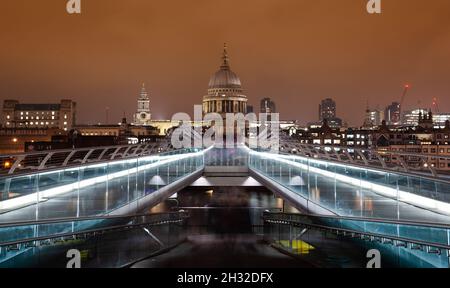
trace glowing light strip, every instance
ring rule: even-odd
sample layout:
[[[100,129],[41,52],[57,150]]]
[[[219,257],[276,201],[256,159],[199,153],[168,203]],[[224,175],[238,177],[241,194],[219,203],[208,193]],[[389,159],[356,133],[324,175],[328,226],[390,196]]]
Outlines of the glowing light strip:
[[[150,169],[176,161],[184,159],[203,155],[207,151],[213,147],[210,147],[202,151],[184,154],[178,154],[162,156],[161,155],[144,157],[137,159],[116,161],[107,163],[88,165],[81,169],[105,167],[109,165],[113,166],[117,164],[132,163],[137,163],[137,161],[148,161],[154,158],[156,162],[137,167],[105,175],[83,180],[70,184],[60,186],[41,191],[11,199],[5,200],[0,202],[0,210],[10,210],[34,204],[59,195],[73,191],[73,190],[85,188],[102,182],[136,173],[140,171]],[[65,171],[75,171],[79,169],[70,168],[49,172],[37,173],[40,175],[47,175]]]
[[[450,203],[443,202],[408,192],[377,184],[364,180],[355,178],[314,167],[308,166],[308,165],[285,159],[287,157],[284,156],[262,152],[251,151],[250,153],[268,158],[294,166],[304,170],[308,170],[314,173],[337,180],[342,182],[373,191],[377,194],[391,198],[394,198],[398,201],[404,202],[422,208],[434,211],[443,214],[450,215]],[[323,161],[319,161],[314,159],[306,159],[311,162],[322,163],[329,165],[337,165],[347,167],[349,167],[341,164],[329,164]],[[363,169],[356,167],[356,169],[363,170],[369,170],[367,169]],[[299,158],[301,157],[293,156],[290,158]],[[379,171],[374,171],[378,173],[383,173]]]

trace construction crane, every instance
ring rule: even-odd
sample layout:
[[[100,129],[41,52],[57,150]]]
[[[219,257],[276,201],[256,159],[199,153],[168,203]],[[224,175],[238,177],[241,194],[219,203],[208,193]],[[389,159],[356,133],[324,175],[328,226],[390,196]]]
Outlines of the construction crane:
[[[405,83],[403,92],[400,102],[400,115],[401,115],[404,102],[406,98],[408,92],[411,86],[409,85],[411,84],[406,84]]]
[[[434,113],[438,113],[440,112],[438,103],[438,99],[436,97],[434,98],[433,99],[432,105],[434,112]]]

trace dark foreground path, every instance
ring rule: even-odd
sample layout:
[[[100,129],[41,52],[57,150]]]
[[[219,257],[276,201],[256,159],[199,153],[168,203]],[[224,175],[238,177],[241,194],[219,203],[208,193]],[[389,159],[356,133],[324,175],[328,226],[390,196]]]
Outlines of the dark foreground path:
[[[246,235],[204,235],[190,236],[187,241],[167,253],[151,258],[135,264],[131,268],[269,268],[273,267],[282,268],[300,268],[313,267],[308,263],[281,253],[277,250],[262,242],[258,236],[244,234]]]

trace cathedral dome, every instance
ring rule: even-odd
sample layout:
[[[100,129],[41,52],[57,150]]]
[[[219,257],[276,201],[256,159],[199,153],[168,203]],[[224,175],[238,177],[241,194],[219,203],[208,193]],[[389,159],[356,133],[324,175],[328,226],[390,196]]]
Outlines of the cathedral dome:
[[[241,82],[238,76],[230,69],[228,56],[227,51],[225,45],[223,55],[223,62],[220,68],[216,73],[211,76],[209,83],[209,89],[237,88],[241,89]]]

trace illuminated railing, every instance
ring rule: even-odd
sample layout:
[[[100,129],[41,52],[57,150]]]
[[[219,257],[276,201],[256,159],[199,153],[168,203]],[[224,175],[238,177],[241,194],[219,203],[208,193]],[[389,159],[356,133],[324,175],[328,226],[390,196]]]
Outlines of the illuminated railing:
[[[90,163],[86,162],[66,167],[49,168],[42,170],[31,171],[25,173],[0,176],[0,222],[25,221],[69,217],[80,217],[106,214],[130,203],[135,202],[175,182],[204,168],[203,149],[182,149],[154,155],[146,155],[148,150],[136,152],[136,156],[132,156],[128,153],[112,160]]]
[[[320,145],[304,144],[292,139],[282,139],[280,146],[280,152],[330,161],[334,161],[346,163],[354,165],[367,166],[401,172],[421,174],[427,174],[436,178],[445,178],[450,179],[449,164],[450,166],[450,156],[438,154],[418,153],[410,153],[380,148],[375,149]]]
[[[163,141],[157,143],[147,144],[114,146],[96,147],[72,149],[65,149],[44,151],[5,155],[0,155],[0,175],[13,175],[22,174],[56,168],[62,168],[91,163],[95,163],[120,159],[124,159],[151,155],[166,152],[172,150],[171,145],[167,142]]]
[[[276,154],[263,152],[250,151],[249,167],[258,174],[277,183],[283,187],[311,202],[319,205],[338,215],[349,216],[364,216],[410,220],[410,217],[421,217],[424,210],[446,215],[450,215],[450,181],[437,179],[430,177],[367,167],[297,155]],[[374,207],[373,198],[378,197],[383,201],[391,206]],[[417,212],[411,213],[402,213],[403,207],[401,203],[405,203],[410,209],[417,207]],[[450,218],[445,217],[444,221],[449,221]]]

